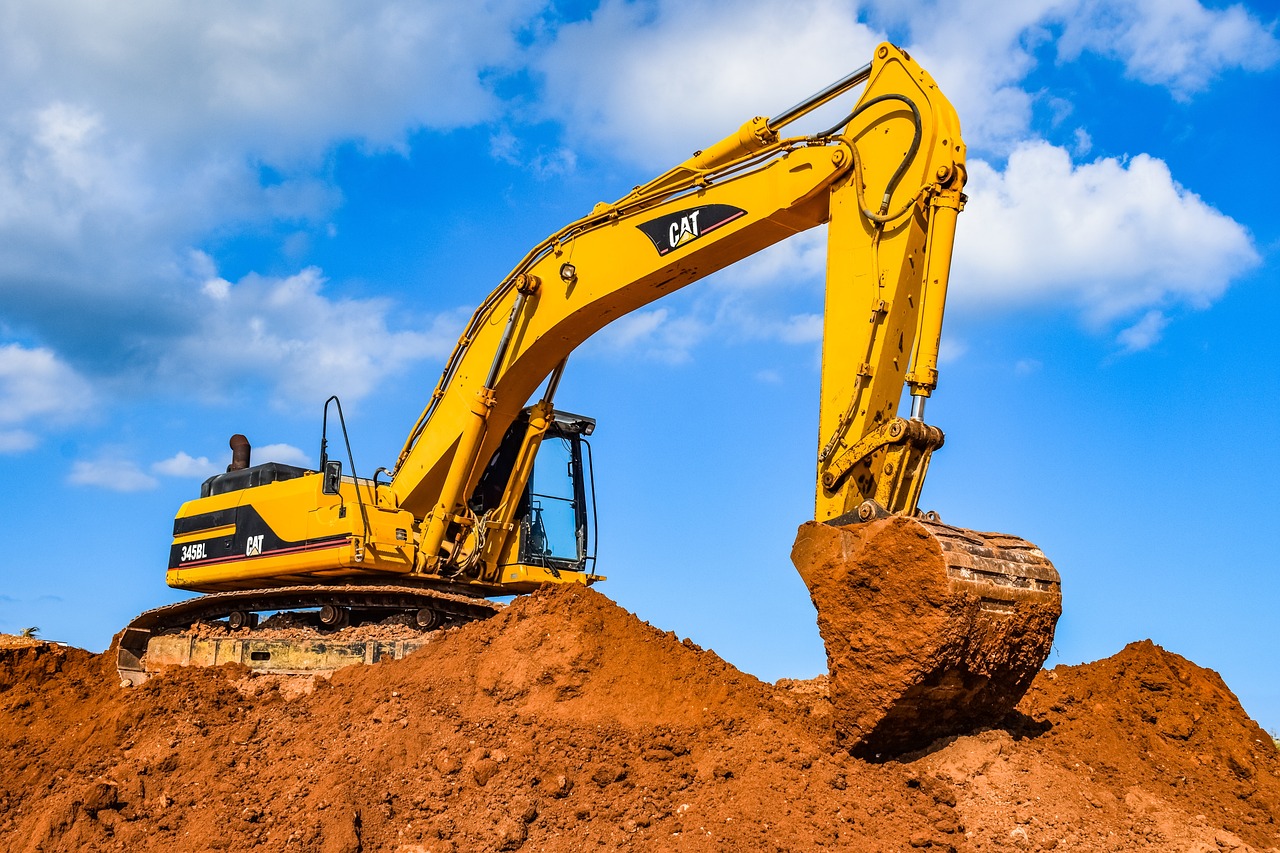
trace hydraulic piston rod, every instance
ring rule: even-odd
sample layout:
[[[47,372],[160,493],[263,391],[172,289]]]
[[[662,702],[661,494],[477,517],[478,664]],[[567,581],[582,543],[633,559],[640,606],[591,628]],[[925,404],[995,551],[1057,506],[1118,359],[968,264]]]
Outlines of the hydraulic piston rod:
[[[768,120],[767,125],[770,130],[775,131],[867,80],[873,66],[869,63],[776,116]]]

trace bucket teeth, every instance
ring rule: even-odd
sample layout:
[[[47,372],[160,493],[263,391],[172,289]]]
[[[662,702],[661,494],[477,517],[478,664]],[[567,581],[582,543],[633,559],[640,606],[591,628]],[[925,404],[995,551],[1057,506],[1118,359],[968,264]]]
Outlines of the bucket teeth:
[[[891,517],[840,527],[811,522],[801,526],[791,555],[818,610],[818,625],[827,650],[835,725],[842,744],[863,757],[887,756],[925,747],[935,740],[999,723],[1016,705],[1049,653],[1061,604],[1059,574],[1038,547],[1010,535],[972,531],[918,518]]]
[[[921,519],[918,523],[937,539],[947,568],[947,575],[955,589],[969,591],[985,601],[1013,606],[1019,602],[1044,604],[1060,607],[1060,576],[1040,549],[1022,539],[1001,533],[982,533]]]

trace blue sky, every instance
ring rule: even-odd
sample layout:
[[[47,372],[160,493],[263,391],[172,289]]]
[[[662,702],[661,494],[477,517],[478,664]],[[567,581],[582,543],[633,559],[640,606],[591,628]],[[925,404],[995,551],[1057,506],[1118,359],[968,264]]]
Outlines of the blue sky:
[[[1095,660],[1145,637],[1220,673],[1265,728],[1280,728],[1276,527],[1276,259],[1280,227],[1267,175],[1277,133],[1280,53],[1274,6],[1201,4],[1194,0],[931,3],[608,2],[553,5],[527,0],[459,3],[354,3],[4,3],[0,42],[0,458],[6,555],[0,559],[0,631],[38,624],[45,636],[100,650],[135,613],[178,597],[162,583],[173,512],[228,460],[227,437],[247,433],[257,460],[315,464],[322,400],[341,394],[361,469],[392,463],[467,315],[535,241],[760,115],[775,114],[862,64],[885,37],[911,50],[957,105],[969,148],[970,204],[960,221],[939,388],[928,414],[947,433],[922,501],[954,524],[1013,532],[1041,545],[1063,574],[1065,607],[1051,664]],[[806,592],[787,559],[796,526],[812,514],[825,233],[809,232],[616,323],[573,355],[557,404],[595,416],[603,591],[643,618],[704,645],[760,678],[809,677],[826,666]]]

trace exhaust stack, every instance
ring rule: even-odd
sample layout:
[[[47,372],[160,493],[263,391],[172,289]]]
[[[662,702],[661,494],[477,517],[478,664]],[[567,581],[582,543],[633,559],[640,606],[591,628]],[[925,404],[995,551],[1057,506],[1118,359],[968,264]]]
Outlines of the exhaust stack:
[[[235,434],[230,438],[229,445],[232,451],[232,463],[226,468],[228,472],[247,469],[250,465],[251,455],[251,446],[247,437],[242,434]]]

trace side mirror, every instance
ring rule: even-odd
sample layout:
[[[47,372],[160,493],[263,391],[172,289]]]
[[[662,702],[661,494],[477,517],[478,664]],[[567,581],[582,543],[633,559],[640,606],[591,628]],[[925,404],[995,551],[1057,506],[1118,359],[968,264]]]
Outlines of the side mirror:
[[[342,468],[340,461],[327,461],[324,466],[322,489],[322,493],[328,495],[338,495],[340,491],[341,474]]]

